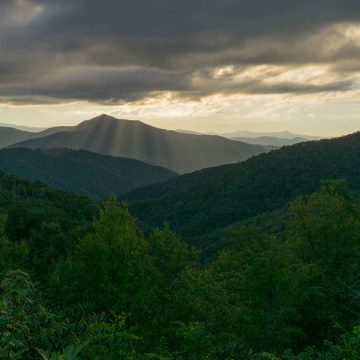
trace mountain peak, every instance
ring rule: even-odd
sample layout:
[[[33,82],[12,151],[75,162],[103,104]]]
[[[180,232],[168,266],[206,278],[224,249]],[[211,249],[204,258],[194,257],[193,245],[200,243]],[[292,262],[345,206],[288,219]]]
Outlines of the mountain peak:
[[[165,167],[179,173],[184,173],[198,170],[203,168],[241,161],[249,157],[270,150],[266,147],[243,143],[226,139],[216,136],[199,136],[188,134],[182,134],[172,131],[157,128],[137,120],[118,119],[109,115],[103,114],[74,126],[48,136],[23,141],[12,144],[11,147],[47,148],[60,148],[81,149],[108,155],[137,159],[149,164]]]
[[[99,118],[112,119],[117,119],[116,117],[109,115],[105,113],[102,114],[98,116]]]
[[[104,114],[102,114],[88,120],[86,120],[77,125],[78,127],[83,125],[86,124],[91,124],[95,123],[99,124],[104,123],[119,123],[117,124],[124,123],[135,123],[150,126],[138,120],[120,119],[110,115]]]
[[[101,115],[95,117],[84,121],[75,126],[76,129],[88,129],[89,127],[93,128],[94,126],[99,127],[106,126],[106,127],[115,125],[115,126],[121,123],[128,122],[132,121],[131,120],[127,120],[119,119],[109,115],[105,114],[101,114]]]
[[[100,115],[95,117],[89,120],[89,121],[96,120],[102,121],[105,120],[120,120],[116,118],[107,114],[102,114]]]

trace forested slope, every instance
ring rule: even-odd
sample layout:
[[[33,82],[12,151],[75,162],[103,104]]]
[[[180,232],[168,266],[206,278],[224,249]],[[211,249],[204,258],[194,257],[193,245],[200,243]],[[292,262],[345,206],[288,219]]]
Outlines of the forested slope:
[[[242,163],[207,169],[173,179],[162,184],[146,187],[132,192],[123,196],[130,201],[130,209],[141,219],[153,225],[169,222],[174,229],[187,237],[202,235],[235,222],[251,217],[263,212],[270,211],[284,206],[290,200],[301,194],[307,194],[318,189],[322,180],[337,178],[343,178],[347,180],[351,189],[360,191],[360,132],[340,138],[303,143],[287,147],[254,157]]]
[[[343,181],[329,182],[306,200],[296,199],[288,206],[285,228],[278,233],[251,226],[242,226],[236,233],[220,234],[227,245],[205,268],[199,263],[197,250],[189,247],[167,227],[145,233],[137,221],[113,199],[101,205],[99,214],[90,228],[87,221],[92,217],[93,207],[79,196],[54,191],[44,186],[1,175],[0,189],[5,198],[0,205],[3,213],[0,219],[0,359],[13,360],[120,360],[222,360],[226,359],[247,360],[356,360],[360,358],[359,297],[359,263],[360,203],[352,198]],[[13,200],[22,208],[14,213]]]
[[[69,191],[77,192],[101,201],[111,195],[118,195],[135,188],[167,180],[178,175],[167,169],[147,164],[137,160],[102,155],[86,151],[63,149],[33,150],[22,148],[0,150],[0,170],[5,172],[32,180],[38,180],[57,188]]]

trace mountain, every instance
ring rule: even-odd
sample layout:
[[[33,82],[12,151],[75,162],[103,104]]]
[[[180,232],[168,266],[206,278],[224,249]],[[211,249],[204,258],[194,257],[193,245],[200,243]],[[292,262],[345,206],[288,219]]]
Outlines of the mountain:
[[[61,132],[72,131],[73,127],[71,126],[56,126],[58,127],[54,127],[48,128],[37,133],[32,136],[33,139],[41,138]]]
[[[79,151],[64,149],[34,150],[21,148],[17,149],[6,149],[0,150],[0,169],[6,173],[23,177],[32,180],[39,180],[53,187],[83,194],[91,197],[97,200],[103,199],[112,194],[118,195],[131,190],[135,188],[167,180],[177,175],[171,171],[160,167],[152,166],[137,160],[102,155],[85,151]]]
[[[289,139],[300,138],[304,138],[308,140],[319,140],[323,138],[316,136],[311,136],[302,134],[298,134],[290,132],[291,131],[271,132],[255,132],[244,130],[242,131],[238,131],[226,133],[217,133],[217,135],[222,136],[228,138],[234,138],[241,137],[248,138],[269,137],[282,138]]]
[[[17,128],[4,126],[0,126],[0,148],[6,147],[16,143],[22,142],[27,140],[40,138],[46,136],[51,135],[58,132],[68,130],[70,127],[55,127],[43,130],[38,132],[21,130]]]
[[[187,134],[200,135],[205,135],[202,133],[189,130],[176,129],[175,131],[179,133]]]
[[[270,133],[259,133],[248,131],[238,131],[231,133],[211,133],[208,135],[216,135],[221,136],[227,138],[231,140],[240,141],[244,143],[256,145],[268,146],[279,147],[293,145],[302,142],[314,140],[319,140],[322,138],[312,136],[296,134],[286,131]],[[176,131],[180,133],[199,135],[203,135],[203,133],[196,132],[194,131],[177,129]]]
[[[281,208],[297,196],[309,193],[318,190],[321,180],[343,178],[348,181],[351,189],[360,191],[360,132],[348,136],[334,139],[301,143],[254,157],[242,163],[211,168],[178,177],[161,184],[151,186],[136,190],[124,196],[129,202],[131,211],[138,217],[152,225],[158,225],[167,222],[178,232],[186,237],[197,236],[204,234],[265,212]]]
[[[257,144],[267,146],[274,146],[279,147],[292,145],[303,142],[310,141],[306,138],[300,137],[293,138],[291,139],[285,138],[281,138],[269,136],[263,136],[259,137],[255,137],[253,138],[247,137],[235,137],[230,139],[234,140],[239,141],[246,143],[253,144]]]
[[[46,128],[35,127],[25,126],[11,124],[5,123],[0,123],[0,127],[6,127],[21,130],[23,131],[36,133],[42,131],[46,129]]]
[[[33,133],[9,127],[0,127],[0,148],[5,147],[12,144],[30,139],[33,135]]]
[[[217,136],[185,134],[153,127],[139,121],[121,120],[106,115],[102,115],[93,119],[83,122],[77,126],[63,128],[59,131],[51,134],[17,143],[10,146],[12,148],[24,147],[33,149],[40,148],[60,148],[81,149],[108,155],[138,159],[147,163],[167,168],[179,173],[186,173],[205,168],[230,163],[234,163],[245,160],[250,157],[272,149],[272,147],[266,147],[258,145],[253,145],[227,139]]]

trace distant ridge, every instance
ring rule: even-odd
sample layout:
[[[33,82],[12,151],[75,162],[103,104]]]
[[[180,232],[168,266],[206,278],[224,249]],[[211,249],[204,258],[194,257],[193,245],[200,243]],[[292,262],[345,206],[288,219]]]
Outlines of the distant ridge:
[[[200,135],[204,135],[204,133],[197,132],[189,130],[176,129],[175,131],[179,133],[187,134]]]
[[[297,134],[292,133],[288,131],[275,132],[265,133],[260,133],[249,131],[243,130],[245,131],[237,131],[229,133],[209,133],[209,135],[214,135],[221,136],[227,138],[231,140],[240,141],[249,144],[279,147],[293,145],[302,142],[317,140],[323,139],[320,137]],[[180,133],[199,135],[204,135],[204,133],[195,132],[195,131],[177,129],[176,131]]]
[[[34,139],[46,136],[62,131],[69,129],[65,126],[49,128],[38,132],[34,131],[27,131],[12,127],[8,126],[0,126],[0,148],[3,148],[12,145],[16,143],[21,142],[32,139]]]
[[[74,127],[63,127],[54,132],[50,129],[44,131],[40,137],[19,142],[8,147],[13,148],[23,147],[33,149],[40,148],[59,148],[82,149],[102,154],[137,159],[150,164],[164,167],[179,173],[186,173],[208,167],[237,162],[245,160],[250,157],[274,148],[258,145],[246,144],[238,141],[234,141],[217,136],[185,134],[153,127],[139,121],[129,120],[120,120],[107,115],[101,115],[95,118],[85,121]]]
[[[241,131],[237,131],[225,133],[218,133],[216,134],[228,138],[244,137],[248,138],[271,137],[287,139],[302,138],[309,140],[319,140],[323,138],[323,137],[300,134],[293,133],[289,131],[271,132],[256,132],[244,130],[239,130]]]
[[[286,138],[282,138],[267,136],[263,136],[261,137],[257,137],[253,138],[247,137],[240,137],[230,138],[233,140],[240,141],[251,144],[257,144],[267,146],[271,146],[269,145],[280,147],[293,145],[298,143],[310,141],[309,139],[301,137],[297,137],[290,139]]]
[[[11,128],[28,132],[36,133],[42,131],[46,129],[47,128],[39,127],[34,127],[30,126],[18,125],[6,123],[0,123],[0,127],[6,127]]]
[[[4,127],[0,127],[0,148],[2,148],[18,142],[28,140],[26,139],[31,139],[33,135],[33,133],[17,129],[10,127],[6,127],[2,126]]]

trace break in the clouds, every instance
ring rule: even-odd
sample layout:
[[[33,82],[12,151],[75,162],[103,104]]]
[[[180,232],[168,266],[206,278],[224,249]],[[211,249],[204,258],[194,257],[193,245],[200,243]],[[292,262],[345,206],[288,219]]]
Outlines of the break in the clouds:
[[[360,4],[359,0],[165,0],[1,0],[0,8],[0,103],[17,105],[32,104],[60,104],[83,101],[101,106],[127,106],[131,104],[143,104],[170,97],[184,104],[196,104],[212,103],[215,96],[225,100],[239,96],[262,99],[263,95],[276,96],[343,96],[360,93]]]

